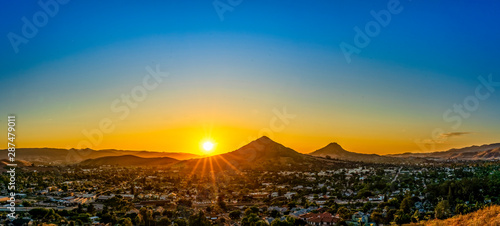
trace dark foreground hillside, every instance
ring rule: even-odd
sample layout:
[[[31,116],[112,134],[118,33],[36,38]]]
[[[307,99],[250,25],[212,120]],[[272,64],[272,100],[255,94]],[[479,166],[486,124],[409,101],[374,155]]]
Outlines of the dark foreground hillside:
[[[410,224],[410,226],[446,226],[450,225],[457,226],[496,226],[500,225],[500,205],[495,205],[479,210],[475,212],[464,215],[460,215],[444,220],[433,220],[416,224]]]

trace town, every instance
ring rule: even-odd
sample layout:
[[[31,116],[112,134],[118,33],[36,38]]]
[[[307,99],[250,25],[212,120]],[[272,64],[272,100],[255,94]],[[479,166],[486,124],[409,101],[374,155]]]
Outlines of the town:
[[[443,219],[459,214],[465,214],[500,202],[500,166],[498,162],[480,161],[472,163],[449,162],[409,164],[381,164],[352,162],[350,167],[333,167],[329,169],[295,171],[282,169],[229,171],[185,172],[174,169],[157,167],[123,167],[107,165],[94,167],[80,166],[37,166],[23,167],[17,174],[16,219],[7,217],[9,196],[1,197],[1,223],[5,225],[38,225],[43,223],[61,225],[261,225],[398,225],[432,219]],[[7,193],[8,175],[2,174],[1,194]]]

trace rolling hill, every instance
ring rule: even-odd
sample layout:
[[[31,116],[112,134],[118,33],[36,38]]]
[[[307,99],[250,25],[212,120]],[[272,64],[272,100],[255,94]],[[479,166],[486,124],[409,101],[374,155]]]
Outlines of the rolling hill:
[[[144,158],[156,158],[167,157],[182,160],[201,157],[197,155],[186,153],[163,152],[143,151],[120,150],[110,149],[101,150],[83,149],[79,150],[73,149],[41,148],[20,148],[16,150],[17,159],[32,162],[38,164],[49,164],[53,165],[64,164],[74,164],[87,159],[92,159],[109,156],[113,156],[132,155]],[[1,151],[6,151],[5,149]]]
[[[17,160],[11,163],[8,159],[1,159],[0,162],[0,168],[2,168],[8,165],[9,164],[17,164],[17,166],[26,167],[26,166],[30,166],[33,164],[27,161],[21,160]]]
[[[388,156],[403,158],[408,158],[415,157],[432,159],[439,160],[500,160],[500,143],[491,144],[478,146],[473,146],[457,149],[452,149],[445,151],[440,152],[420,153],[408,153],[389,155]]]
[[[145,158],[139,157],[132,155],[125,155],[121,156],[110,156],[102,157],[94,159],[88,159],[83,161],[79,163],[79,165],[86,166],[100,166],[104,165],[123,166],[161,166],[166,167],[171,165],[179,161],[175,159],[167,157],[153,158]]]

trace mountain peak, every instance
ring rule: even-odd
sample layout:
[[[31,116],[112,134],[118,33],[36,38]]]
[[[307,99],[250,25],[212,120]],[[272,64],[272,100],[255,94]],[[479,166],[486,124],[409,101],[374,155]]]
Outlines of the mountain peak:
[[[330,143],[325,147],[342,147],[336,142],[332,142]]]
[[[275,142],[273,140],[268,137],[264,135],[264,136],[261,137],[256,140],[257,141],[264,141],[269,142],[270,141]]]
[[[349,152],[347,151],[341,147],[338,143],[334,142],[332,142],[320,149],[309,154],[314,155],[341,155]]]
[[[331,143],[330,143],[326,146],[323,148],[330,149],[332,151],[342,151],[346,152],[347,151],[340,146],[342,145],[337,144],[339,143],[333,142]]]
[[[263,157],[265,159],[269,159],[279,157],[285,157],[300,156],[301,154],[274,141],[267,136],[263,136],[255,140],[232,152],[227,153],[231,155],[244,156],[244,158],[253,159],[259,158]]]

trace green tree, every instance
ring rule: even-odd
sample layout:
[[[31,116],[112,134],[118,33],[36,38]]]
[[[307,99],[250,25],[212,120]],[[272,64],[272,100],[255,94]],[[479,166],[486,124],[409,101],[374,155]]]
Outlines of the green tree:
[[[24,200],[22,203],[23,206],[26,207],[30,207],[33,205],[28,201]]]
[[[236,220],[240,218],[241,216],[241,211],[237,210],[233,210],[235,211],[231,211],[229,214],[229,216],[232,220]]]
[[[411,221],[414,223],[418,223],[420,220],[420,214],[418,210],[416,210],[413,215],[412,214]]]
[[[225,211],[227,210],[227,206],[222,196],[219,195],[218,197],[217,204],[220,208],[221,210]]]
[[[342,221],[346,221],[350,219],[352,214],[351,214],[350,210],[345,207],[340,207],[337,211],[337,215],[338,213]]]
[[[374,222],[381,224],[379,223],[384,223],[385,219],[381,213],[379,212],[374,211],[370,216],[373,221],[376,221]]]
[[[207,219],[202,211],[199,211],[197,214],[193,215],[189,218],[189,226],[210,226],[211,224],[209,220]]]
[[[96,212],[95,211],[95,208],[93,204],[89,204],[89,206],[87,208],[87,212],[92,213]]]
[[[409,223],[411,222],[411,218],[409,214],[403,213],[400,209],[395,215],[395,216],[394,220],[396,224],[400,225],[404,224]]]
[[[250,214],[244,217],[241,222],[241,226],[265,226],[267,225],[264,221],[260,220],[260,218],[254,213],[250,213]]]
[[[162,226],[168,226],[172,224],[171,220],[167,217],[161,217],[163,218],[159,218],[161,219],[159,220],[157,225]]]
[[[184,219],[177,219],[173,221],[174,225],[175,226],[187,226],[188,224],[186,220]]]
[[[462,214],[467,214],[469,211],[469,209],[467,205],[462,203],[461,204],[457,204],[455,208],[455,213]]]
[[[37,208],[30,210],[29,213],[33,219],[38,220],[43,219],[49,214],[49,210],[47,209],[40,208]]]
[[[133,226],[133,224],[130,218],[126,217],[128,218],[124,218],[121,222],[120,225],[129,226]]]
[[[435,217],[439,219],[444,219],[450,216],[451,212],[450,209],[450,205],[448,201],[446,200],[442,200],[436,205],[435,210]]]
[[[270,213],[270,217],[276,218],[281,216],[281,213],[277,210],[273,209]]]
[[[254,206],[250,207],[245,210],[245,215],[249,215],[253,213],[256,214],[260,213],[259,212],[259,211],[258,207]]]
[[[402,201],[400,205],[400,209],[406,214],[412,213],[411,212],[411,211],[414,205],[414,203],[411,196],[407,195]]]

